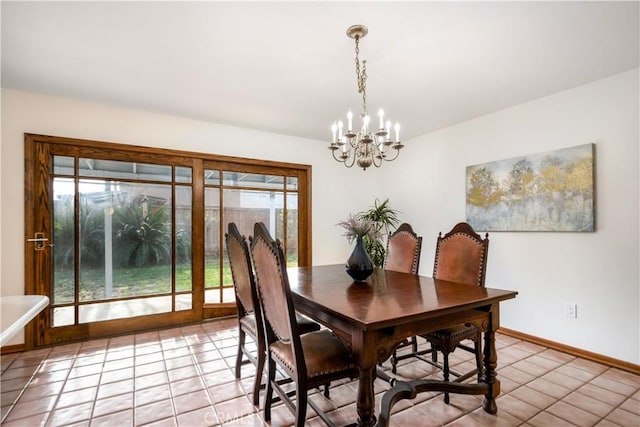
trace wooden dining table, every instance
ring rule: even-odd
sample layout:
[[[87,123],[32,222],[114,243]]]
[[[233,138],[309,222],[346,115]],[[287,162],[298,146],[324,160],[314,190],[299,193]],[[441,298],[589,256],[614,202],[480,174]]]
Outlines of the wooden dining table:
[[[495,345],[495,333],[499,326],[499,302],[517,297],[517,292],[513,291],[487,288],[439,280],[428,277],[378,269],[363,283],[356,283],[346,274],[344,264],[288,268],[288,273],[295,309],[333,330],[349,348],[359,369],[359,382],[356,402],[359,426],[372,426],[376,424],[374,387],[378,363],[387,360],[399,343],[409,337],[462,323],[472,323],[484,331],[484,347],[483,356],[484,372],[482,381],[478,384],[431,381],[396,383],[397,392],[386,401],[409,397],[417,391],[432,390],[484,395],[483,408],[489,413],[496,414],[497,408],[495,400],[500,391],[500,383],[496,376],[497,356]]]

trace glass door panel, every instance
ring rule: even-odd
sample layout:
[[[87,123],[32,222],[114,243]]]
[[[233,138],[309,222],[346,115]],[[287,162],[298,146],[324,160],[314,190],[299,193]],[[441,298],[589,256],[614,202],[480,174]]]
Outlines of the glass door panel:
[[[286,251],[287,267],[293,267],[298,266],[298,211],[298,194],[296,193],[288,192],[286,198]]]
[[[176,225],[174,233],[175,249],[174,260],[175,258],[175,307],[176,311],[189,310],[193,308],[192,302],[193,282],[192,258],[193,254],[192,247],[192,215],[193,209],[192,194],[192,190],[190,186],[177,186],[175,190],[175,221]]]
[[[115,298],[170,293],[172,286],[172,227],[171,214],[172,198],[170,185],[142,184],[81,180],[80,185],[80,257],[80,301],[92,301]]]
[[[54,208],[52,218],[55,244],[52,248],[54,264],[53,283],[53,327],[112,320],[192,309],[192,201],[191,168],[181,167],[172,175],[172,166],[94,159],[81,157],[77,159],[63,156],[54,156],[54,172],[75,177],[53,177]],[[179,177],[180,185],[172,182],[172,176]]]
[[[220,192],[218,188],[206,187],[205,192],[204,222],[205,228],[204,232],[205,280],[205,303],[218,303],[222,301],[221,286],[221,278],[220,271],[221,265],[220,248],[221,244],[220,227]]]

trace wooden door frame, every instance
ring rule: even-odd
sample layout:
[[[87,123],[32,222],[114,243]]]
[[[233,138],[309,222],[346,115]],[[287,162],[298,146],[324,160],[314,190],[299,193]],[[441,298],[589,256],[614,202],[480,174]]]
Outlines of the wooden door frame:
[[[199,313],[187,317],[178,312],[160,315],[149,315],[135,318],[137,331],[169,327],[202,320],[208,314],[234,314],[225,310],[213,310],[204,307],[204,209],[196,208],[204,205],[204,180],[194,178],[203,175],[203,163],[209,160],[226,164],[231,169],[248,167],[252,170],[271,171],[281,169],[294,170],[301,181],[298,192],[299,204],[307,210],[298,217],[299,265],[310,265],[312,257],[311,232],[311,165],[305,165],[174,150],[79,139],[25,133],[24,159],[25,163],[25,188],[24,265],[25,295],[35,294],[48,295],[50,291],[50,283],[38,282],[37,277],[52,277],[45,272],[52,263],[50,249],[35,252],[32,245],[26,241],[38,231],[49,230],[52,210],[50,181],[51,171],[49,167],[53,144],[57,149],[62,147],[70,153],[87,150],[108,151],[118,154],[111,159],[130,161],[126,153],[135,153],[162,163],[164,159],[179,157],[193,159],[193,199],[192,232],[193,244],[192,299],[194,306],[188,313]],[[49,343],[78,340],[76,336],[65,332],[65,327],[58,327],[55,336],[48,336],[51,330],[51,311],[49,307],[25,328],[25,348],[29,349]],[[106,337],[130,332],[131,318],[83,324],[86,330],[83,337]]]

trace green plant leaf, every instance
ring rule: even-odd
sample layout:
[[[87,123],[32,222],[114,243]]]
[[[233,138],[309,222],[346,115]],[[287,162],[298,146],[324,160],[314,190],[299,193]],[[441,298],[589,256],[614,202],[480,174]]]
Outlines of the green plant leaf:
[[[376,198],[373,207],[367,210],[358,213],[354,215],[350,214],[347,220],[340,221],[337,225],[341,226],[347,231],[344,233],[350,244],[358,237],[363,237],[364,248],[377,268],[383,266],[386,253],[386,249],[383,243],[383,236],[389,233],[391,229],[397,226],[400,221],[398,217],[398,211],[392,208],[388,198],[381,202]]]

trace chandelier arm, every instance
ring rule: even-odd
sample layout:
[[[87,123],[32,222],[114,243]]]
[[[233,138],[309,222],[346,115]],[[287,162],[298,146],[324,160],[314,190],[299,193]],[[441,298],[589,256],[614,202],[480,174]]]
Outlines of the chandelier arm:
[[[355,163],[356,157],[357,157],[354,151],[351,148],[348,152],[347,150],[348,155],[345,159],[341,156],[336,156],[336,152],[339,151],[343,153],[341,149],[335,149],[337,150],[332,150],[332,154],[334,159],[339,162],[343,163],[347,168],[351,168]]]
[[[372,162],[375,167],[378,168],[382,165],[382,160],[384,159],[378,149],[376,147],[372,156]]]
[[[335,152],[340,150],[338,149],[334,150],[332,150],[332,154],[334,159],[339,162],[345,162],[345,159],[343,159],[339,157],[336,156]]]
[[[393,157],[389,158],[387,156],[383,157],[383,161],[384,160],[389,162],[394,160],[399,157],[400,149],[396,148],[394,148],[395,152],[395,154]],[[388,150],[387,153],[389,152]]]
[[[357,157],[355,151],[350,151],[350,155],[348,159],[343,160],[345,161],[343,161],[346,167],[349,168],[353,167],[355,163]],[[346,161],[349,159],[352,161],[348,162]]]

